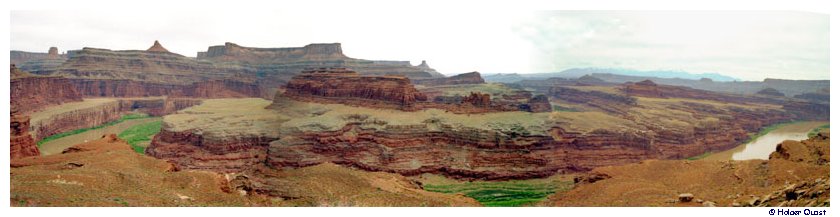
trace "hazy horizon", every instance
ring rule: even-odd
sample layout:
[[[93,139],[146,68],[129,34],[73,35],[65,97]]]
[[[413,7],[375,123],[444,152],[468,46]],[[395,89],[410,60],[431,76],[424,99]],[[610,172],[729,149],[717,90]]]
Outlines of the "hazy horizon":
[[[11,11],[11,49],[33,52],[45,52],[53,45],[62,52],[89,47],[119,50],[144,50],[157,40],[170,51],[192,57],[211,46],[231,42],[250,47],[300,47],[312,43],[342,43],[344,53],[349,57],[373,60],[407,60],[416,65],[425,59],[433,69],[448,75],[477,71],[484,74],[511,73],[527,74],[557,72],[574,68],[616,68],[640,70],[672,70],[696,74],[715,73],[749,81],[758,81],[770,78],[805,80],[829,80],[829,15],[802,12],[674,11],[567,11],[516,12],[476,11],[464,16],[463,11],[440,11],[429,17],[426,12],[408,11],[358,11],[352,14],[342,11],[320,11],[316,14],[305,11],[278,11],[274,13],[215,13],[203,11],[165,11],[153,16],[133,16],[140,12],[62,11]]]

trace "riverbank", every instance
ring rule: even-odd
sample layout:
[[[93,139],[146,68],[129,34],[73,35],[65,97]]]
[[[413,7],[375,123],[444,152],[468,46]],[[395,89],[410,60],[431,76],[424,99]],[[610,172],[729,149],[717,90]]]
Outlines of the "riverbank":
[[[126,131],[139,125],[143,125],[158,122],[157,126],[163,118],[150,116],[143,114],[129,114],[116,121],[111,122],[93,127],[75,130],[58,134],[45,138],[37,143],[42,156],[62,153],[61,152],[65,149],[73,146],[74,145],[99,139],[102,135],[111,134],[121,134]],[[140,146],[142,140],[134,139],[140,141],[131,147]]]
[[[775,150],[776,145],[786,140],[803,140],[809,138],[808,134],[814,130],[828,124],[826,121],[797,121],[772,125],[764,128],[759,132],[753,135],[750,140],[734,148],[719,152],[705,154],[697,158],[701,160],[731,160],[768,159],[770,153]]]

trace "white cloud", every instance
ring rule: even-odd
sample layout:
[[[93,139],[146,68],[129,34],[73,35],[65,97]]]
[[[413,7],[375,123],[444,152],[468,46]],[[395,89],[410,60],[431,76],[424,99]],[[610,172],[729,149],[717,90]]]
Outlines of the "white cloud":
[[[692,72],[716,72],[749,80],[760,80],[766,78],[809,79],[829,79],[829,38],[828,15],[788,12],[599,12],[586,11],[576,12],[560,11],[540,13],[522,23],[518,29],[522,37],[541,47],[535,54],[541,64],[535,68],[550,71],[556,71],[576,67],[620,67],[646,70],[663,69],[682,70]]]

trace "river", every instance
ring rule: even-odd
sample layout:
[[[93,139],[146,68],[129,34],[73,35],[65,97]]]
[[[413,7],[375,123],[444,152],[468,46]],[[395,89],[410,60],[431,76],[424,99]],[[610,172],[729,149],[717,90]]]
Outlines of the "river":
[[[807,134],[813,129],[829,123],[824,121],[818,121],[816,122],[799,122],[783,125],[778,128],[771,131],[764,135],[757,138],[751,142],[737,146],[735,148],[720,152],[714,153],[702,159],[705,160],[743,160],[760,159],[767,160],[778,144],[786,140],[798,140],[796,141],[807,139]]]
[[[151,118],[133,119],[124,121],[120,123],[98,129],[90,130],[85,132],[64,137],[47,142],[43,144],[39,147],[42,156],[55,154],[59,154],[64,150],[74,145],[98,139],[102,137],[102,135],[109,134],[118,134],[131,127],[136,125],[161,120],[160,116]],[[142,143],[141,145],[148,145],[148,143]]]

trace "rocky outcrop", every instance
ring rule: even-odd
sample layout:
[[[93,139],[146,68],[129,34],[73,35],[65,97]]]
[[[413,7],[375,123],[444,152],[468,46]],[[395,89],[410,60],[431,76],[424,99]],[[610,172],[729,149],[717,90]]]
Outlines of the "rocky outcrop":
[[[13,110],[10,119],[10,159],[15,159],[32,156],[39,156],[40,152],[37,147],[35,141],[29,133],[29,126],[30,120],[28,116],[22,115],[16,111]]]
[[[830,120],[830,104],[827,102],[816,102],[812,101],[808,102],[796,101],[791,100],[783,104],[783,109],[791,113],[796,115],[797,119],[806,120]]]
[[[303,47],[279,48],[257,48],[240,46],[229,42],[222,45],[209,47],[207,51],[198,53],[198,59],[229,64],[236,64],[246,67],[256,69],[255,73],[262,79],[263,76],[281,83],[288,80],[306,68],[319,67],[341,67],[352,68],[364,75],[403,75],[410,78],[421,78],[444,77],[443,75],[423,64],[419,66],[413,66],[402,61],[376,61],[356,59],[345,56],[340,43],[324,44],[310,44]]]
[[[267,151],[268,143],[276,138],[261,137],[229,138],[222,140],[214,140],[206,139],[205,136],[189,132],[173,132],[162,130],[160,133],[156,134],[150,145],[146,150],[146,154],[157,158],[164,159],[176,164],[179,168],[188,169],[200,169],[217,171],[222,172],[235,172],[250,168],[265,162],[267,155]]]
[[[757,92],[756,94],[759,95],[774,97],[784,97],[785,95],[777,90],[773,88],[766,88]]]
[[[499,97],[493,98],[490,94],[479,92],[471,92],[467,95],[463,96],[459,95],[453,95],[451,96],[443,95],[439,92],[433,92],[426,90],[425,94],[430,94],[430,100],[426,102],[421,102],[417,105],[424,109],[434,108],[446,110],[458,114],[470,114],[517,111],[532,112],[551,112],[551,106],[547,96],[541,95],[533,96],[531,92],[527,91],[517,91],[507,94],[503,94]]]
[[[154,43],[150,48],[149,48],[145,51],[152,52],[170,52],[162,46],[156,39]]]
[[[646,80],[642,81],[625,85],[623,89],[625,93],[633,95],[649,97],[660,98],[667,98],[665,91],[669,90],[659,90],[663,88],[661,88],[656,84],[650,80]]]
[[[415,104],[418,100],[425,101],[425,95],[417,91],[406,77],[398,76],[362,76],[353,71],[343,68],[322,68],[303,71],[300,75],[294,77],[286,86],[284,96],[299,101],[326,103],[336,103],[359,106],[398,109],[410,111],[416,110]]]
[[[655,98],[679,98],[696,99],[709,100],[732,103],[755,103],[776,104],[780,104],[786,99],[780,98],[754,97],[743,95],[716,92],[704,90],[700,90],[687,87],[666,85],[660,85],[648,80],[633,83],[629,82],[622,85],[619,89],[627,95],[632,96]]]
[[[411,81],[415,84],[429,86],[451,85],[472,84],[484,84],[485,82],[484,80],[478,72],[471,72],[469,73],[465,73],[449,77],[442,78],[422,79],[414,79]],[[425,61],[422,63],[425,64]]]
[[[81,101],[82,96],[68,79],[59,77],[41,76],[33,75],[29,73],[19,70],[15,65],[11,65],[10,70],[11,75],[10,92],[10,100],[11,106],[16,108],[18,112],[25,113],[35,111],[47,106],[60,104],[66,102]]]
[[[813,102],[820,102],[829,103],[830,101],[830,92],[829,88],[825,88],[818,91],[810,93],[805,93],[793,96],[795,97],[793,98],[801,99]]]
[[[57,47],[50,47],[47,53],[42,53],[19,51],[14,51],[14,50],[10,52],[10,64],[16,65],[25,71],[32,72],[36,72],[50,70],[57,68],[67,60],[67,56],[63,54],[59,54]]]
[[[127,80],[150,83],[178,85],[188,85],[198,82],[226,79],[250,82],[254,81],[253,75],[248,75],[241,67],[225,65],[219,65],[204,61],[200,61],[169,52],[160,52],[160,49],[152,49],[158,51],[124,50],[115,51],[105,49],[85,48],[77,52],[59,68],[48,73],[74,79],[119,80]]]
[[[530,112],[550,112],[553,110],[552,106],[549,101],[548,97],[544,95],[538,95],[534,97],[533,97],[528,100],[528,105],[527,103]]]
[[[556,86],[550,88],[548,91],[548,95],[554,98],[578,104],[585,104],[602,110],[611,113],[616,113],[620,114],[625,113],[628,107],[636,104],[636,98],[626,96],[597,91],[590,91],[580,90],[568,87]],[[654,95],[659,93],[653,92]]]

